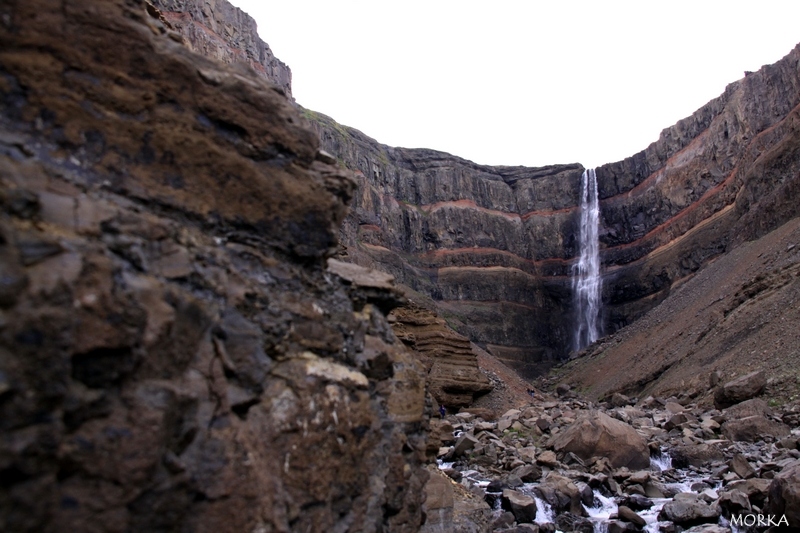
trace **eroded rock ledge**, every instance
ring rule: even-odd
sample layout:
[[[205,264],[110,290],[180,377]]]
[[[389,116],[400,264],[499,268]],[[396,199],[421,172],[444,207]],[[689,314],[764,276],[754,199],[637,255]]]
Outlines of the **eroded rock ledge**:
[[[174,39],[165,23],[141,0],[47,2],[26,0],[0,6],[0,411],[0,529],[7,531],[244,531],[417,530],[422,520],[426,424],[424,370],[394,335],[381,309],[394,297],[356,289],[326,267],[354,184],[349,172],[319,160],[317,139],[282,92],[256,75],[199,57]]]

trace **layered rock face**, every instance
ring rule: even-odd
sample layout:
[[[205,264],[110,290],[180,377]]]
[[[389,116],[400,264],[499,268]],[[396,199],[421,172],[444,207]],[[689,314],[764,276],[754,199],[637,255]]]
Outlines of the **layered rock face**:
[[[178,35],[182,35],[191,49],[203,55],[232,65],[244,63],[282,89],[287,96],[291,98],[291,69],[275,57],[267,43],[259,38],[255,22],[253,18],[225,0],[152,0],[153,4],[160,10],[161,14],[174,28]]]
[[[580,165],[560,165],[538,168],[484,166],[434,150],[390,148],[317,112],[304,110],[327,152],[356,172],[359,187],[340,233],[349,261],[390,272],[402,283],[435,299],[439,314],[464,335],[525,374],[538,374],[569,352],[573,330],[572,266],[578,253]],[[605,274],[603,323],[607,334],[633,321],[660,302],[681,282],[710,260],[744,240],[758,237],[800,213],[798,207],[797,106],[800,100],[797,48],[781,61],[728,86],[723,95],[662,133],[660,139],[635,156],[597,169],[601,206],[601,257]],[[158,0],[189,43],[197,42],[195,27],[179,22],[191,20],[208,27],[236,27],[236,17],[226,19],[229,9]],[[249,20],[239,31],[217,32],[229,44],[224,56],[237,59],[241,43],[259,40]]]
[[[578,165],[558,165],[542,168],[484,166],[434,150],[393,148],[380,144],[356,130],[342,127],[327,116],[305,111],[320,134],[322,146],[358,174],[359,188],[341,233],[349,260],[391,272],[399,281],[434,298],[440,314],[464,334],[516,368],[534,374],[565,354],[571,339],[571,260],[577,253],[577,233],[580,178],[583,169]]]
[[[343,128],[328,118],[308,111],[322,137],[323,147],[361,174],[353,211],[344,224],[343,239],[353,260],[390,271],[402,281],[437,298],[440,311],[462,322],[461,331],[522,371],[540,370],[544,361],[566,355],[572,326],[571,267],[577,254],[578,189],[582,168],[574,164],[537,169],[481,166],[437,151],[388,148],[350,128]],[[597,169],[601,208],[601,257],[605,274],[604,295],[606,333],[632,322],[667,296],[674,285],[738,242],[759,236],[799,214],[800,166],[798,123],[800,96],[800,50],[796,49],[779,62],[728,86],[723,95],[661,134],[660,139],[635,156]]]
[[[328,269],[326,257],[336,250],[338,228],[355,185],[348,172],[319,160],[318,141],[280,90],[258,77],[200,57],[174,39],[156,12],[140,0],[49,2],[26,0],[0,6],[0,505],[0,530],[10,531],[415,531],[422,521],[426,424],[424,370],[393,334],[383,313],[398,302],[379,287],[358,288]]]

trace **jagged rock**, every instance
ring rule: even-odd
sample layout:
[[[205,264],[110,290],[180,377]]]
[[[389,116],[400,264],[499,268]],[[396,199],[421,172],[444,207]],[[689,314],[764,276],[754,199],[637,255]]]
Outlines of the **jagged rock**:
[[[747,480],[737,480],[726,485],[725,489],[728,491],[738,490],[746,494],[751,503],[760,507],[763,505],[768,495],[769,488],[772,480],[759,478],[752,478]]]
[[[591,520],[582,516],[568,512],[559,514],[556,518],[555,523],[556,528],[561,531],[568,531],[582,533],[594,533],[594,525]]]
[[[718,504],[721,508],[724,515],[729,518],[732,515],[737,515],[751,511],[751,504],[746,494],[738,490],[723,491],[719,496]]]
[[[537,507],[535,500],[531,497],[520,492],[510,489],[503,489],[503,505],[511,511],[518,522],[534,522],[536,517]]]
[[[534,489],[541,498],[547,502],[558,512],[566,511],[578,515],[582,514],[581,499],[581,491],[573,481],[562,475],[551,472]]]
[[[426,520],[420,531],[426,533],[443,532],[452,531],[453,523],[454,492],[452,484],[446,477],[437,472],[433,471],[425,487],[426,499],[422,509],[426,515]]]
[[[431,310],[413,304],[409,304],[393,311],[390,317],[395,334],[407,345],[421,356],[428,371],[429,390],[439,404],[450,408],[470,405],[476,395],[492,390],[492,385],[488,378],[478,368],[477,359],[468,339],[449,328],[444,320],[440,318]]]
[[[547,446],[557,451],[572,452],[586,461],[593,457],[607,457],[613,467],[645,468],[649,467],[650,461],[649,449],[645,440],[630,426],[620,421],[611,418],[602,412],[594,411],[582,417],[548,442]]]
[[[612,407],[622,407],[630,405],[631,401],[628,397],[620,393],[614,393],[609,401],[609,402]]]
[[[525,464],[514,469],[512,473],[520,478],[523,482],[528,483],[532,483],[537,481],[541,478],[542,472],[541,468],[534,464]]]
[[[738,453],[733,456],[729,463],[729,466],[733,472],[735,472],[740,478],[745,479],[756,476],[756,472],[744,456]]]
[[[721,429],[723,435],[733,441],[741,441],[754,442],[769,437],[773,439],[778,439],[786,436],[790,434],[790,430],[788,426],[760,415],[756,415],[743,418],[730,419],[723,423]]]
[[[759,415],[769,417],[773,416],[773,411],[765,401],[759,398],[753,398],[734,405],[723,410],[725,420],[739,419]]]
[[[765,373],[762,371],[756,371],[733,380],[722,385],[715,390],[714,398],[715,408],[722,409],[755,397],[763,393],[767,385]]]
[[[684,468],[690,466],[702,466],[707,464],[712,461],[716,461],[724,459],[724,455],[718,447],[708,444],[702,444],[678,446],[669,451],[672,458],[672,466],[676,468]]]
[[[800,461],[796,461],[795,463],[785,468],[775,476],[769,487],[769,505],[765,512],[779,516],[785,516],[788,522],[788,526],[795,528],[800,528]]]
[[[462,433],[457,439],[453,448],[453,456],[458,457],[463,455],[473,449],[479,443],[478,439],[468,433]]]
[[[697,525],[701,523],[707,523],[716,522],[720,514],[719,507],[709,505],[701,501],[694,498],[687,499],[675,500],[666,503],[663,507],[658,516],[659,520],[663,520],[670,521],[682,526],[687,527]]]
[[[624,505],[618,505],[618,514],[619,518],[625,521],[632,523],[638,527],[643,528],[646,524],[645,519],[640,516],[630,508]]]
[[[163,17],[182,36],[191,49],[205,56],[231,64],[243,63],[254,69],[280,88],[287,96],[291,98],[291,69],[274,56],[269,46],[259,38],[253,18],[224,0],[206,0],[205,5],[178,0],[153,0],[153,4],[160,9]]]
[[[515,517],[513,513],[509,511],[507,511],[500,514],[492,523],[492,530],[507,528],[513,525],[515,521]]]

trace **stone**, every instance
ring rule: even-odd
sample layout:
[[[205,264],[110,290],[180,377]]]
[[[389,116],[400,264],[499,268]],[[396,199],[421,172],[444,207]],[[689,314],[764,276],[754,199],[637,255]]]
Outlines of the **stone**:
[[[763,393],[766,387],[766,377],[764,371],[757,371],[745,375],[719,386],[715,391],[714,396],[714,401],[716,409],[722,409],[755,397]]]
[[[756,472],[744,456],[738,453],[733,456],[729,463],[729,466],[733,472],[735,472],[740,478],[745,479],[756,476]]]
[[[510,489],[503,489],[503,505],[511,511],[518,522],[534,522],[536,517],[537,509],[535,500],[531,497],[520,492]]]
[[[731,419],[722,424],[721,431],[724,436],[733,441],[739,441],[754,442],[762,440],[766,437],[777,439],[790,435],[790,428],[784,424],[766,418],[760,415],[755,415],[743,418]]]
[[[558,461],[555,453],[550,450],[545,450],[536,458],[536,462],[539,464],[550,467],[555,467],[558,463]]]
[[[453,453],[454,457],[459,457],[465,454],[473,449],[480,442],[477,438],[472,435],[468,433],[462,433],[456,440],[453,449]]]
[[[796,528],[800,528],[800,461],[796,461],[777,474],[769,485],[769,505],[765,510],[767,513],[786,517],[789,527]]]
[[[725,491],[720,494],[718,503],[722,509],[725,516],[738,515],[744,513],[748,513],[752,510],[750,502],[746,494],[737,490],[731,490],[729,491]]]
[[[608,523],[608,533],[633,533],[641,531],[637,526],[630,522],[615,520],[610,520]]]
[[[672,466],[675,468],[684,468],[688,466],[703,466],[711,462],[724,459],[724,455],[720,449],[713,445],[702,443],[704,444],[683,445],[675,447],[669,452],[672,457]]]
[[[541,478],[542,472],[541,468],[537,465],[533,464],[525,464],[514,469],[512,473],[520,478],[523,482],[528,483],[532,483],[537,481]]]
[[[580,515],[582,511],[582,496],[581,491],[575,483],[567,477],[551,471],[533,490],[544,500],[549,503],[556,512],[568,512]]]
[[[637,469],[648,468],[650,464],[650,456],[646,441],[629,424],[613,419],[598,410],[583,416],[562,432],[548,441],[547,446],[558,452],[572,452],[585,461],[595,457],[607,457],[613,467],[618,468],[624,466]]]
[[[671,521],[683,527],[687,527],[697,525],[703,523],[715,523],[720,515],[719,507],[709,505],[701,501],[688,499],[690,500],[674,500],[666,503],[658,515],[659,520]]]
[[[608,403],[613,407],[623,407],[631,404],[630,398],[620,393],[614,393]]]
[[[632,523],[638,527],[643,528],[646,524],[645,519],[640,516],[634,511],[630,508],[624,505],[618,505],[618,514],[619,518],[625,521]]]
[[[594,533],[594,525],[592,521],[578,514],[567,512],[556,515],[555,525],[558,531],[567,531],[581,533]]]

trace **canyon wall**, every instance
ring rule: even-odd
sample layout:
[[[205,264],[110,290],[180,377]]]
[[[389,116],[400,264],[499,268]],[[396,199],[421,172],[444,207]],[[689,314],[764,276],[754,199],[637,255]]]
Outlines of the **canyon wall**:
[[[142,0],[21,0],[0,3],[0,530],[20,532],[299,531],[417,531],[423,520],[427,415],[424,369],[393,333],[385,315],[402,299],[387,283],[374,283],[358,265],[342,276],[326,258],[336,251],[339,228],[356,185],[350,172],[330,163],[285,92],[248,69],[232,68],[189,51],[154,8]]]
[[[401,283],[433,300],[439,313],[451,326],[525,374],[538,374],[569,354],[573,320],[571,274],[578,253],[577,232],[581,165],[575,164],[538,168],[486,166],[435,150],[392,148],[311,109],[301,111],[320,136],[323,149],[356,174],[358,186],[339,236],[349,261],[391,272]],[[764,154],[782,153],[795,137],[794,118],[800,97],[797,48],[780,61],[729,85],[721,96],[662,133],[658,140],[633,157],[597,168],[601,208],[601,255],[605,274],[603,323],[607,334],[633,321],[664,299],[674,286],[739,241],[756,237],[798,214],[798,178],[794,156],[770,157],[769,169],[763,168]],[[199,9],[169,0],[157,0],[169,20],[193,20],[200,26],[228,26],[225,9]],[[257,38],[250,22],[239,30],[247,42]],[[192,43],[203,33],[183,27],[182,33]],[[284,78],[266,75],[279,85]]]
[[[577,253],[578,191],[582,166],[566,165],[535,168],[482,166],[438,151],[385,147],[354,129],[342,127],[329,118],[309,111],[304,114],[315,122],[324,148],[358,173],[359,187],[342,233],[351,260],[390,271],[405,283],[432,296],[451,324],[502,359],[528,374],[541,372],[549,363],[568,354],[573,316],[570,277]],[[663,132],[658,140],[633,157],[597,168],[601,210],[601,256],[604,272],[604,330],[608,334],[637,319],[667,296],[674,285],[738,242],[760,236],[798,214],[800,179],[796,149],[798,105],[800,101],[800,49],[796,48],[780,61],[729,85],[721,96]]]

